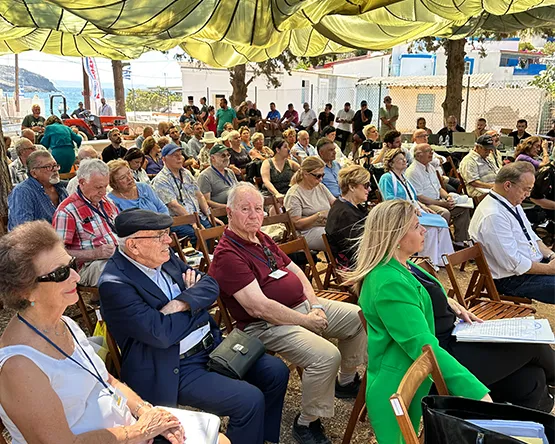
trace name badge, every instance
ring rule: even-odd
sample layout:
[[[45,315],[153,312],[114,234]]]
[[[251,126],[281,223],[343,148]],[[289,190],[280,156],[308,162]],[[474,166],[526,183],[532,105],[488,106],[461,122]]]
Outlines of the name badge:
[[[279,269],[269,274],[269,278],[270,277],[277,280],[278,279],[280,279],[288,274],[287,271],[281,270]]]
[[[113,409],[117,412],[122,416],[125,416],[127,407],[127,399],[119,389],[115,388],[112,387],[113,394],[111,395],[112,397],[112,401]]]

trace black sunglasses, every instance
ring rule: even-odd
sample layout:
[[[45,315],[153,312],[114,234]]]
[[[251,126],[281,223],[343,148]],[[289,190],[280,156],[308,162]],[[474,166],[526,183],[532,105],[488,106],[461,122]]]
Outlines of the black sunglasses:
[[[55,282],[57,283],[65,281],[69,278],[71,269],[77,270],[76,263],[76,259],[72,258],[68,265],[62,266],[49,273],[42,276],[37,277],[36,282]]]
[[[318,174],[308,173],[317,179],[322,179],[324,176],[324,174]]]

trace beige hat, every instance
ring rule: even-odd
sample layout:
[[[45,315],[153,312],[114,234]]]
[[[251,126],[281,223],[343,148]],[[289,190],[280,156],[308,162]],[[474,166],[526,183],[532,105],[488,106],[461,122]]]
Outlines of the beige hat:
[[[205,132],[203,138],[199,141],[202,143],[217,143],[221,140],[217,138],[216,139],[214,132],[208,131],[209,132]]]
[[[220,141],[222,141],[223,142],[228,140],[230,132],[226,131],[223,131],[220,136]]]

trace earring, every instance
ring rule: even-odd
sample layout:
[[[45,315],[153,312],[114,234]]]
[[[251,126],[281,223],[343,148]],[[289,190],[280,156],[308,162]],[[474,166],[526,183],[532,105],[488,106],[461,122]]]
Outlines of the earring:
[[[400,249],[400,244],[398,244],[397,249]]]
[[[33,307],[35,306],[35,302],[33,300],[30,305]]]

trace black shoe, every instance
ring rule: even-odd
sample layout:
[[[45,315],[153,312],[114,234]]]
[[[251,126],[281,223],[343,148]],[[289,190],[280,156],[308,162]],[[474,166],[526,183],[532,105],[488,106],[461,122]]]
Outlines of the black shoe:
[[[293,438],[300,444],[331,444],[331,440],[325,436],[325,432],[320,419],[315,421],[311,422],[309,426],[303,426],[298,424],[298,421],[300,414],[298,414],[295,419],[292,430]]]
[[[336,378],[335,387],[335,397],[341,399],[355,399],[357,396],[360,388],[361,382],[360,378],[358,373],[356,373],[353,382],[350,383],[344,386],[341,386],[338,381],[338,378]]]

